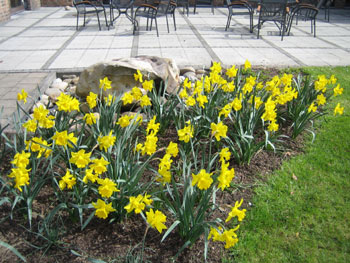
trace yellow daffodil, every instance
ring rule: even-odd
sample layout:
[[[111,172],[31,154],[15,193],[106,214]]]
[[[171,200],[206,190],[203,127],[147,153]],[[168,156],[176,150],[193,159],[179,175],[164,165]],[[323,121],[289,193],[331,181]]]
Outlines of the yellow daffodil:
[[[104,90],[105,92],[108,88],[109,89],[113,88],[111,86],[112,81],[109,80],[108,77],[106,77],[101,80],[100,81],[99,88]]]
[[[123,100],[123,105],[125,105],[133,103],[134,99],[134,98],[131,92],[129,91],[130,92],[125,92],[121,98],[122,102]]]
[[[151,106],[152,104],[150,99],[147,95],[143,95],[141,98],[140,106],[142,107]]]
[[[107,165],[110,164],[107,160],[104,159],[104,157],[100,157],[102,158],[91,160],[92,164],[90,164],[90,168],[97,174],[99,175],[107,171]]]
[[[178,148],[178,144],[171,141],[168,146],[166,150],[166,153],[172,155],[174,157],[176,157],[177,156],[179,151]]]
[[[116,137],[112,135],[112,131],[110,131],[110,133],[108,135],[104,136],[100,135],[97,140],[99,144],[99,149],[102,150],[102,149],[106,152],[107,152],[109,147],[113,146],[116,140]]]
[[[117,189],[117,184],[109,178],[101,179],[98,178],[97,181],[100,186],[98,188],[99,193],[101,196],[102,197],[108,198],[111,197],[114,192],[118,192],[121,191]]]
[[[137,70],[137,71],[134,75],[135,82],[136,81],[138,81],[142,83],[143,81],[143,77],[141,72],[139,71],[141,70]]]
[[[340,88],[340,84],[339,84],[334,88],[333,93],[334,91],[334,96],[337,96],[342,94],[344,89],[342,88]]]
[[[336,84],[337,80],[335,76],[333,75],[331,75],[331,76],[328,82],[330,83],[328,84]]]
[[[98,178],[98,174],[95,174],[92,169],[86,169],[85,171],[85,175],[83,179],[83,181],[86,185],[88,182],[88,181],[92,181],[90,182],[94,183],[96,182]]]
[[[242,106],[241,99],[240,99],[236,97],[232,102],[231,104],[232,108],[236,111],[238,111],[242,109]]]
[[[133,117],[132,116],[124,115],[122,116],[118,119],[118,120],[116,124],[120,125],[123,128],[127,127],[130,123],[130,121]]]
[[[29,185],[29,179],[30,181],[29,175],[29,171],[32,169],[25,169],[25,167],[19,167],[17,168],[13,168],[12,167],[11,172],[8,176],[8,177],[13,178],[15,183],[14,188],[17,188],[21,193],[22,191],[22,186]]]
[[[230,113],[232,109],[232,104],[230,103],[228,104],[227,104],[223,107],[219,113],[219,117],[222,117],[220,116],[224,115],[226,119]]]
[[[239,227],[238,225],[235,229],[225,230],[222,234],[220,238],[222,242],[225,242],[225,249],[228,249],[234,246],[238,241],[237,234],[235,232]]]
[[[152,80],[145,80],[142,84],[143,89],[147,91],[147,92],[151,92],[153,88],[154,84],[154,81]]]
[[[246,70],[251,69],[251,64],[247,59],[244,64],[244,70]]]
[[[187,96],[186,102],[185,102],[187,106],[190,106],[191,107],[195,105],[196,104],[196,100],[191,96],[189,96],[188,98]]]
[[[11,162],[11,164],[13,164],[18,167],[22,167],[25,168],[29,163],[29,159],[31,155],[31,153],[27,152],[25,152],[24,149],[21,153],[17,152],[14,157],[14,158]]]
[[[180,142],[181,141],[185,141],[183,142],[188,143],[191,137],[192,139],[193,137],[193,128],[191,124],[190,124],[186,126],[182,129],[178,130],[178,134]]]
[[[308,108],[308,113],[313,112],[315,112],[317,109],[317,107],[313,101]]]
[[[342,115],[344,110],[344,107],[342,107],[341,108],[340,103],[338,103],[335,108],[334,111],[334,116],[337,114]]]
[[[218,186],[222,191],[227,187],[229,187],[235,175],[234,168],[228,169],[229,163],[222,162],[222,165],[220,174],[217,180],[218,180],[219,183]]]
[[[236,77],[238,69],[234,66],[236,65],[232,65],[232,67],[228,69],[227,70],[225,74],[230,78],[232,78]]]
[[[97,104],[97,97],[98,95],[92,92],[91,91],[87,97],[86,96],[86,101],[88,104],[90,108],[91,109],[95,108]]]
[[[223,122],[219,122],[218,124],[212,123],[211,124],[212,136],[215,136],[216,140],[219,141],[221,140],[221,137],[225,137],[228,135],[226,135],[228,128]]]
[[[79,168],[83,168],[87,166],[90,162],[90,160],[91,152],[87,153],[86,154],[84,149],[83,149],[76,152],[71,152],[72,157],[71,157],[69,161],[73,164],[74,164]]]
[[[113,212],[117,210],[112,207],[112,203],[108,203],[108,204],[103,201],[104,200],[98,199],[96,203],[93,202],[92,204],[96,210],[95,213],[96,216],[100,218],[105,219],[107,218],[110,212]]]
[[[197,175],[193,173],[192,174],[193,179],[192,182],[192,186],[198,185],[196,186],[201,190],[205,190],[209,188],[213,182],[213,180],[211,177],[212,173],[207,173],[206,170],[202,169],[201,169],[199,173]]]
[[[73,146],[73,144],[77,144],[77,142],[78,138],[74,137],[74,133],[70,133],[68,134],[67,130],[60,132],[56,132],[52,138],[55,142],[56,145],[62,146],[66,147],[67,145],[72,148]]]
[[[220,152],[219,154],[220,156],[220,160],[221,162],[228,161],[229,161],[231,156],[231,151],[230,153],[229,148],[225,147],[227,148],[223,148]]]
[[[91,125],[96,124],[96,115],[95,117],[94,113],[86,113],[83,118],[83,120],[87,123],[85,124]]]
[[[163,230],[168,228],[164,224],[166,221],[166,217],[161,211],[157,210],[154,212],[152,208],[151,208],[149,212],[146,212],[147,220],[147,221],[150,225],[152,227],[157,229],[159,233],[162,233]]]
[[[156,123],[156,114],[149,122],[147,125],[146,131],[148,135],[149,134],[153,133],[155,136],[158,132],[160,127],[160,123]]]
[[[67,170],[65,176],[63,176],[59,182],[59,188],[62,190],[66,189],[64,188],[71,189],[76,183],[76,178],[71,174],[69,170]]]
[[[204,108],[203,109],[205,108],[204,104],[208,103],[208,101],[207,96],[199,94],[196,99],[200,107]]]
[[[319,94],[319,96],[318,94],[316,100],[318,105],[324,105],[326,102],[326,98],[323,94]]]
[[[69,112],[74,111],[74,110],[79,111],[79,101],[75,98],[74,98],[69,95],[63,93],[62,92],[58,98],[57,97],[56,105],[58,106],[58,110],[61,111]]]
[[[124,207],[124,209],[126,209],[128,213],[131,213],[134,209],[135,211],[135,213],[138,214],[145,209],[145,203],[143,201],[143,196],[139,194],[137,197],[131,196],[129,199],[129,204]]]
[[[33,111],[33,115],[35,120],[39,121],[46,117],[49,113],[49,110],[47,109],[42,105],[40,105],[40,106],[34,109]]]
[[[116,99],[115,96],[114,96],[110,94],[109,93],[107,97],[104,97],[104,100],[107,106],[111,106],[111,105],[115,100]]]
[[[35,133],[34,132],[36,131],[37,127],[37,121],[34,119],[30,120],[29,120],[22,125],[27,131]]]
[[[274,132],[278,131],[279,126],[276,122],[275,120],[271,122],[270,123],[268,127],[268,131],[270,131]]]
[[[153,133],[150,134],[146,136],[146,140],[142,149],[142,155],[146,154],[151,155],[156,152],[157,147],[158,137]]]
[[[239,222],[240,222],[244,219],[246,211],[246,209],[239,210],[239,209],[243,202],[243,199],[241,199],[240,202],[236,201],[234,207],[231,207],[231,210],[225,222],[229,222],[232,218],[237,217]]]
[[[26,104],[28,95],[28,93],[23,90],[25,89],[22,89],[20,94],[19,92],[17,95],[17,100],[19,101],[23,101],[24,104]]]

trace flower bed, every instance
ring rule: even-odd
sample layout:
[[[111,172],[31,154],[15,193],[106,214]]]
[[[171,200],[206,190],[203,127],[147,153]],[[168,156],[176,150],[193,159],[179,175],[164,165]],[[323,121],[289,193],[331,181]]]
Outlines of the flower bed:
[[[166,94],[165,88],[157,87],[138,71],[134,78],[140,85],[121,96],[110,95],[106,97],[91,92],[85,101],[62,93],[56,102],[57,111],[51,112],[44,106],[36,107],[33,113],[17,132],[16,140],[6,142],[17,152],[11,162],[13,167],[7,178],[1,178],[3,184],[1,204],[11,204],[11,214],[15,211],[25,211],[29,226],[32,227],[32,207],[43,188],[51,187],[55,205],[43,214],[43,227],[65,214],[84,231],[96,216],[103,224],[120,223],[139,217],[144,220],[142,247],[147,243],[147,235],[150,230],[159,232],[161,243],[175,233],[182,239],[177,255],[202,237],[203,241],[203,256],[207,258],[208,242],[219,242],[228,250],[238,242],[239,224],[244,220],[246,209],[242,209],[243,198],[227,204],[220,201],[218,197],[235,189],[235,170],[232,165],[248,165],[259,151],[276,151],[286,131],[294,140],[304,129],[312,132],[309,123],[326,113],[322,108],[330,97],[340,95],[344,89],[337,85],[335,76],[320,76],[314,81],[306,77],[285,74],[268,79],[260,73],[252,70],[248,61],[244,67],[223,70],[220,64],[214,63],[208,75],[192,83],[186,78],[176,94]],[[101,93],[112,86],[107,77],[100,81]],[[122,114],[122,108],[134,104],[134,114]],[[338,104],[333,114],[343,114],[343,108]],[[19,100],[26,101],[26,92],[17,95]],[[81,106],[85,102],[89,107],[89,112],[83,112]]]

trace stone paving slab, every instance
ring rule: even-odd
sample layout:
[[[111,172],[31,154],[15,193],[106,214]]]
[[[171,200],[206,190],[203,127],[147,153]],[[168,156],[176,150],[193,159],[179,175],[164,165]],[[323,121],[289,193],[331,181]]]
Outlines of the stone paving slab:
[[[241,65],[247,59],[255,66],[293,67],[300,66],[327,66],[350,65],[350,9],[331,9],[331,22],[325,21],[323,9],[319,14],[317,21],[317,35],[315,39],[311,33],[309,22],[298,21],[298,25],[293,25],[290,36],[286,36],[282,42],[277,27],[272,23],[265,23],[260,32],[261,37],[257,40],[257,32],[249,33],[249,17],[245,15],[234,16],[229,29],[225,31],[227,16],[227,8],[215,8],[213,15],[210,8],[198,8],[195,15],[191,7],[189,16],[184,15],[181,8],[176,11],[176,19],[177,31],[174,30],[173,19],[169,19],[170,34],[167,30],[165,17],[158,18],[159,38],[156,34],[156,30],[146,31],[146,19],[139,20],[140,27],[134,36],[132,24],[122,15],[110,30],[106,29],[104,18],[101,19],[102,31],[98,30],[97,19],[93,16],[88,16],[86,28],[81,26],[76,31],[76,12],[74,8],[68,11],[63,8],[43,8],[33,11],[24,11],[13,15],[9,21],[0,24],[0,107],[5,107],[0,119],[0,124],[4,125],[15,111],[17,94],[23,88],[34,98],[38,97],[41,89],[45,89],[55,76],[55,72],[79,72],[94,63],[117,58],[141,55],[152,55],[171,58],[180,66],[192,66],[198,68],[209,67],[212,61],[221,62],[224,66]],[[254,15],[254,25],[259,17]],[[29,102],[25,107],[31,107]]]

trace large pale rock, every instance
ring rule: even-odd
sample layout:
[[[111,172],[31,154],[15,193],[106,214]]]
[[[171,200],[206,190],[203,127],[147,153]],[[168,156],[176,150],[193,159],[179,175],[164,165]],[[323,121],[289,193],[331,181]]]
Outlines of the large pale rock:
[[[139,86],[139,82],[134,81],[134,75],[139,69],[143,75],[155,80],[156,84],[162,80],[167,83],[167,92],[171,93],[176,92],[179,85],[179,70],[174,61],[170,59],[151,56],[138,56],[140,57],[116,59],[112,61],[99,63],[95,64],[84,70],[81,74],[77,85],[76,94],[81,97],[86,97],[90,91],[100,95],[99,81],[105,77],[112,81],[112,89],[103,92],[103,96],[116,93],[118,95],[128,91],[135,86]]]

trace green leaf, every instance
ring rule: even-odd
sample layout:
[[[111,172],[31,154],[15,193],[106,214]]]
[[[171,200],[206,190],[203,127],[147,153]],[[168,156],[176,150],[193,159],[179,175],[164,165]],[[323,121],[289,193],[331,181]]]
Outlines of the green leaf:
[[[179,220],[176,220],[169,228],[164,234],[161,240],[162,243],[166,238],[172,231],[180,222]]]
[[[4,247],[12,252],[24,262],[27,262],[25,257],[15,248],[8,244],[0,240],[0,245]]]

